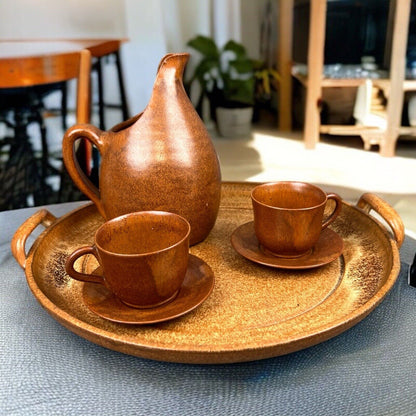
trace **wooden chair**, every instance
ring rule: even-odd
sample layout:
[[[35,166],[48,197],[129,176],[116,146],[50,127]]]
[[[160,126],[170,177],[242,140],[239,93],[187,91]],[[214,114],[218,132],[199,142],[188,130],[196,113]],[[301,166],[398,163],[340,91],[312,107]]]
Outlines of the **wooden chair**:
[[[41,133],[42,154],[41,159],[41,179],[43,193],[45,189],[45,179],[47,175],[49,154],[43,115],[44,108],[38,92],[45,86],[67,81],[73,79],[77,79],[76,110],[76,123],[88,123],[90,119],[90,83],[91,53],[87,50],[77,52],[20,58],[0,59],[0,92],[2,99],[0,105],[0,112],[3,116],[3,120],[7,120],[9,127],[14,128],[14,136],[11,141],[9,161],[15,159],[14,154],[15,150],[23,147],[27,150],[23,153],[31,152],[31,147],[26,129],[28,124],[34,121],[39,124]],[[81,145],[84,150],[84,160],[79,163],[89,175],[92,147],[84,140]],[[6,163],[6,172],[8,167],[12,168],[11,163]],[[11,191],[7,189],[1,193]]]

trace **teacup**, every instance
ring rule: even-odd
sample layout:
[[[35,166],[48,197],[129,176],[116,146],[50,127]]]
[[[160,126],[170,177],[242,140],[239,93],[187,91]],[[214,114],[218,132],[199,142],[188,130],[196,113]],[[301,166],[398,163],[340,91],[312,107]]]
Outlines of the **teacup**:
[[[317,242],[323,229],[333,222],[340,212],[342,207],[342,200],[337,194],[333,193],[326,194],[323,190],[316,186],[308,183],[289,181],[284,181],[273,183],[268,183],[255,187],[252,191],[251,196],[253,208],[255,233],[261,247],[264,251],[277,256],[286,257],[299,257],[310,252]],[[328,200],[333,200],[336,204],[330,215],[324,220],[325,207]]]
[[[127,214],[113,219],[106,222],[96,231],[93,245],[82,247],[74,251],[66,261],[66,271],[73,278],[77,280],[102,284],[124,303],[130,306],[138,308],[147,308],[159,306],[174,299],[180,289],[187,271],[189,252],[189,240],[191,227],[187,220],[177,214],[159,211],[144,211]],[[74,270],[74,264],[77,259],[88,254],[95,256],[102,270],[102,274],[87,274]]]

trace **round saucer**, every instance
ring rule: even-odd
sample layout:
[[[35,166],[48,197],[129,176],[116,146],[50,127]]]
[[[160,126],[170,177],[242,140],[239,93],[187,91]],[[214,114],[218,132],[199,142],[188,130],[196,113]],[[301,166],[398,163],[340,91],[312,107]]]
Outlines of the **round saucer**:
[[[185,276],[184,281],[178,294],[172,301],[158,307],[143,309],[135,308],[127,306],[108,290],[105,286],[101,284],[85,282],[82,291],[83,299],[86,305],[91,311],[105,319],[115,322],[127,324],[151,324],[165,321],[173,319],[183,315],[194,309],[207,299],[214,287],[214,275],[210,267],[201,259],[193,255],[189,255],[189,263],[187,272]]]
[[[235,230],[231,237],[231,244],[238,253],[244,257],[254,262],[271,267],[286,269],[304,269],[318,267],[329,263],[337,258],[342,254],[343,248],[343,239],[335,232],[328,228],[323,230],[317,243],[310,252],[302,256],[294,258],[288,258],[275,256],[262,250],[255,234],[253,221],[241,225]]]

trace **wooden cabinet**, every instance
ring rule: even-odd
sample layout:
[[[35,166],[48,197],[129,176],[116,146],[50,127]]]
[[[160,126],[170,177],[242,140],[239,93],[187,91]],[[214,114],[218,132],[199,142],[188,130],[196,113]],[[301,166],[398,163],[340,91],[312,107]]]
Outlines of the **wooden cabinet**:
[[[397,139],[401,134],[416,135],[416,128],[401,126],[404,92],[416,90],[416,80],[405,80],[406,62],[406,50],[411,4],[411,0],[390,0],[389,23],[390,31],[386,48],[391,49],[389,78],[373,80],[375,85],[382,89],[387,98],[386,119],[385,127],[379,128],[372,126],[358,125],[348,126],[321,125],[320,116],[320,102],[322,95],[322,89],[328,87],[345,87],[358,86],[365,83],[366,79],[323,79],[326,16],[327,10],[327,0],[310,0],[309,40],[307,62],[308,73],[307,77],[297,76],[298,80],[306,87],[306,98],[304,128],[304,139],[305,147],[313,149],[319,141],[320,133],[325,133],[343,135],[360,135],[364,139],[366,149],[371,144],[378,144],[380,148],[380,154],[384,156],[394,156]],[[279,0],[279,11],[280,43],[279,66],[282,78],[282,86],[292,85],[291,75],[284,71],[290,61],[289,47],[291,47],[286,38],[292,38],[287,19],[293,19],[293,14],[283,15],[288,9],[288,2],[293,9],[293,0]],[[290,116],[287,112],[288,102],[292,105],[287,92],[284,88],[280,95],[279,109],[287,110],[279,115],[279,128],[285,130],[291,123]],[[286,29],[286,33],[282,34],[282,25]]]

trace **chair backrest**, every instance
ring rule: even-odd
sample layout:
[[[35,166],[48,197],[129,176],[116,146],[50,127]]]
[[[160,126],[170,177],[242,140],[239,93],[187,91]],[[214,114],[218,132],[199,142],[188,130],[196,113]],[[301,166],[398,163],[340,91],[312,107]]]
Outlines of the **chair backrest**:
[[[88,123],[90,120],[90,85],[91,53],[87,50],[83,50],[78,52],[16,58],[1,59],[0,64],[0,88],[9,88],[26,87],[65,81],[76,79],[77,83],[76,115],[78,123]]]

